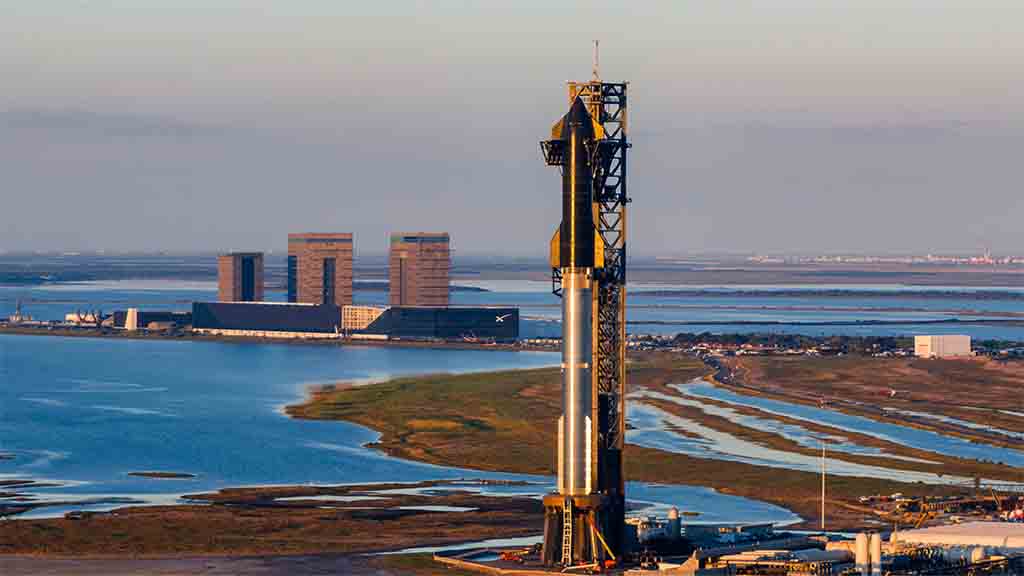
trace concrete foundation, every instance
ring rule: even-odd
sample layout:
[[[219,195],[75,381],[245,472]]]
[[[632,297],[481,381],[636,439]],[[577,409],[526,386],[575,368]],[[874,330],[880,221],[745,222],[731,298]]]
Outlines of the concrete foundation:
[[[609,553],[605,535],[610,533],[610,520],[609,507],[605,497],[598,494],[583,496],[568,497],[558,494],[549,494],[543,498],[545,513],[544,535],[541,559],[545,566],[576,566],[590,564],[602,564],[607,560],[612,559]],[[570,552],[567,556],[562,549],[565,543],[565,519],[571,517],[571,536],[569,542]],[[569,515],[565,513],[569,506]]]

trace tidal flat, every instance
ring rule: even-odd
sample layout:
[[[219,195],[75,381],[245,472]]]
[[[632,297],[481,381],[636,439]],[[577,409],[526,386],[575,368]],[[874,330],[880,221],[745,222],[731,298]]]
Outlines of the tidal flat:
[[[30,390],[4,390],[8,418],[0,427],[42,416],[52,424],[44,434],[5,435],[4,489],[27,502],[52,504],[69,495],[101,504],[68,508],[42,506],[46,517],[27,515],[4,523],[5,555],[104,555],[104,550],[154,556],[351,554],[358,550],[389,550],[485,538],[536,535],[540,525],[538,496],[551,489],[553,432],[561,401],[557,356],[500,352],[310,348],[257,344],[51,339],[63,354],[46,356],[9,346],[5,371],[36,375]],[[673,504],[697,522],[773,521],[805,528],[815,524],[820,502],[820,477],[816,472],[681,453],[672,449],[626,444],[631,506],[657,514]],[[668,410],[685,410],[703,426],[743,438],[752,450],[811,451],[792,437],[795,432],[836,436],[845,432],[703,396],[698,406],[664,405]],[[919,495],[957,493],[959,487],[854,475],[830,476],[827,512],[831,529],[856,529],[878,523],[856,500],[861,495],[900,492]],[[713,369],[698,359],[675,352],[632,353],[629,364],[630,389],[694,399],[682,385],[702,378],[726,391],[743,385],[715,383]],[[960,469],[961,474],[1013,479],[1020,469],[926,452],[847,433],[849,442]],[[364,531],[404,532],[406,521],[444,535],[441,539],[412,529],[404,541],[337,536]],[[233,526],[224,538],[192,538],[181,534],[220,524]],[[78,355],[100,353],[117,356],[123,364],[88,364]],[[195,478],[136,477],[132,471],[191,473]],[[461,373],[442,369],[420,376],[411,371],[423,365],[476,369]],[[896,471],[919,464],[896,458],[886,464]],[[839,452],[833,456],[855,462],[864,455]],[[743,423],[778,421],[758,431]],[[120,446],[104,457],[95,446]],[[49,340],[32,338],[17,342],[20,347]],[[45,442],[61,430],[67,442]],[[130,410],[95,410],[92,406],[121,406]],[[193,433],[181,439],[182,425]],[[631,431],[641,423],[630,416]]]
[[[559,370],[552,367],[532,370],[400,378],[370,386],[335,386],[315,391],[309,402],[287,407],[287,414],[301,418],[355,422],[382,432],[374,447],[399,457],[438,464],[548,475],[555,471],[551,448],[561,400]],[[820,510],[820,473],[802,465],[802,459],[812,460],[817,451],[797,444],[780,433],[750,428],[706,410],[690,407],[688,415],[702,426],[742,438],[750,457],[744,462],[714,454],[686,453],[665,445],[645,445],[629,440],[625,454],[631,481],[690,484],[781,506],[811,520]],[[852,530],[876,524],[879,520],[857,503],[859,496],[900,492],[921,495],[953,494],[966,488],[942,478],[952,470],[968,479],[977,476],[1014,482],[1021,470],[1008,466],[903,447],[895,442],[884,442],[862,434],[855,439],[869,447],[891,450],[904,458],[880,458],[868,455],[844,453],[831,455],[848,464],[848,472],[830,477],[827,514],[833,527]],[[712,370],[700,360],[679,353],[652,353],[632,354],[628,376],[632,393],[667,391],[682,399],[674,385],[712,376]],[[767,465],[756,458],[769,451],[800,457],[781,459],[783,465]],[[811,433],[839,436],[843,430],[819,426]],[[639,412],[629,416],[630,434],[637,432]],[[886,463],[884,478],[867,463]],[[683,407],[662,401],[657,405],[672,412]],[[663,425],[659,433],[674,432]],[[772,414],[760,413],[762,419],[773,418]],[[692,435],[684,426],[679,432]]]

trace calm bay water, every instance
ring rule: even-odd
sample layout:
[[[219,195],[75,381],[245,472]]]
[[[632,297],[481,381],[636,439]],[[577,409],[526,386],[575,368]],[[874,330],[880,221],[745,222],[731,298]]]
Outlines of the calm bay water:
[[[246,485],[325,483],[413,482],[427,479],[494,478],[538,481],[537,494],[551,489],[551,478],[481,472],[427,465],[392,458],[364,446],[378,437],[375,432],[349,423],[294,420],[282,414],[280,407],[300,400],[307,386],[339,381],[381,379],[394,375],[536,367],[556,364],[559,356],[549,353],[372,347],[345,347],[275,344],[0,336],[0,452],[14,454],[15,460],[0,460],[0,477],[58,481],[59,487],[30,489],[34,497],[55,501],[96,497],[103,501],[86,508],[105,509],[119,505],[109,498],[125,498],[152,503],[174,502],[182,494]],[[628,490],[632,501],[669,505],[700,512],[702,521],[792,521],[795,517],[780,508],[695,487],[630,483]],[[159,480],[128,476],[129,472],[151,470],[192,473],[197,479]],[[61,513],[70,507],[43,508],[43,514]]]
[[[318,346],[0,336],[0,449],[18,457],[0,468],[6,474],[88,482],[75,492],[124,493],[167,490],[168,483],[127,477],[131,471],[162,470],[199,474],[188,489],[272,482],[355,482],[415,479],[430,467],[413,465],[359,450],[357,459],[349,449],[375,440],[376,433],[349,423],[293,420],[280,413],[281,406],[300,401],[307,386],[346,380],[382,379],[399,374],[457,372],[550,365],[556,360],[552,354],[359,347],[336,348]]]

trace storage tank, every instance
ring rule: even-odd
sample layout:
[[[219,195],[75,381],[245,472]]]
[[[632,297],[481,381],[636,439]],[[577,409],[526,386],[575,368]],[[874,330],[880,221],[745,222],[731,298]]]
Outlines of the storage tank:
[[[863,576],[869,576],[870,572],[871,564],[869,552],[869,539],[867,534],[863,533],[858,533],[855,540],[855,561],[857,571]]]
[[[124,327],[125,331],[138,331],[138,308],[129,308],[126,317]]]
[[[681,535],[681,523],[678,508],[672,507],[668,512],[667,535],[669,539],[674,541],[679,539]]]
[[[870,544],[869,542],[871,565],[871,572],[873,576],[880,576],[883,574],[882,559],[882,548],[881,537],[877,532],[870,535]]]

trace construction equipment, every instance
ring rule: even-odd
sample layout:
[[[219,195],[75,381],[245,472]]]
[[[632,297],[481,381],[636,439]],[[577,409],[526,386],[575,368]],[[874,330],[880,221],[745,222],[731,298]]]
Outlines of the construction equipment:
[[[920,528],[929,520],[933,518],[938,514],[934,511],[922,511],[922,512],[914,523],[914,529]]]
[[[996,493],[994,488],[990,487],[990,491],[992,498],[996,505],[995,513],[998,514],[1002,512],[1002,502]]]

